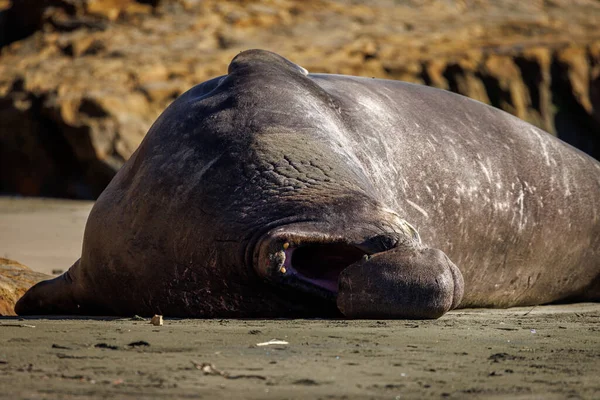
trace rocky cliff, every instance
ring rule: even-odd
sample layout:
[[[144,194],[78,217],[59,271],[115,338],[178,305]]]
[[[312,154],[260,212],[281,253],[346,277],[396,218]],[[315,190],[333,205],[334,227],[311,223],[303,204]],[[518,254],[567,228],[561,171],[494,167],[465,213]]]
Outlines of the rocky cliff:
[[[281,54],[314,72],[340,73],[412,81],[451,90],[499,107],[556,135],[600,159],[600,2],[595,0],[436,0],[316,1],[266,0],[257,1],[171,0],[0,0],[0,193],[85,198],[95,198],[133,152],[156,117],[177,96],[195,84],[226,72],[229,60],[244,48],[264,48]]]

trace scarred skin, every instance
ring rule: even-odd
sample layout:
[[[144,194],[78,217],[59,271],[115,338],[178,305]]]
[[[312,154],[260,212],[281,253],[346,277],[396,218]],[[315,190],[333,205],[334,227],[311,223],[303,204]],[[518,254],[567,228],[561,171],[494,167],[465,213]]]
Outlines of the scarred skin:
[[[87,223],[81,259],[63,276],[34,286],[15,306],[18,314],[60,314],[163,315],[176,317],[253,317],[338,316],[377,318],[435,318],[455,307],[503,307],[600,298],[600,163],[556,138],[504,112],[450,92],[403,82],[311,73],[273,53],[253,49],[239,54],[230,64],[228,74],[196,86],[181,96],[159,117],[140,146],[96,202]]]

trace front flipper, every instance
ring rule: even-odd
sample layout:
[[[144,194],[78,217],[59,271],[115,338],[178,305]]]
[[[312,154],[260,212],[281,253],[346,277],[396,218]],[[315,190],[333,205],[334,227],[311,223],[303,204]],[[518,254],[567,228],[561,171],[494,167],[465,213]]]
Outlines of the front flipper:
[[[363,259],[345,269],[340,275],[337,302],[338,308],[348,318],[422,319],[438,318],[448,311],[458,306],[463,296],[464,284],[462,275],[458,269],[441,250],[429,248],[413,248],[399,247]]]
[[[51,314],[62,315],[109,315],[113,314],[109,310],[94,306],[92,302],[83,300],[81,287],[78,282],[73,280],[73,276],[78,276],[76,271],[79,267],[79,259],[68,271],[61,275],[52,279],[39,282],[28,290],[18,301],[15,306],[15,311],[19,316],[30,315],[47,315]]]

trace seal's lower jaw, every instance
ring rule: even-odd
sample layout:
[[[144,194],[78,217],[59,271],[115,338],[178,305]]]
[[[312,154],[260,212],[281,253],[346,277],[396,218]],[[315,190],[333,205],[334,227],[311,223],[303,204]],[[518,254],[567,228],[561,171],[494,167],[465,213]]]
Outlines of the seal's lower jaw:
[[[268,235],[260,241],[254,259],[254,267],[259,276],[274,284],[291,288],[329,299],[334,300],[338,292],[338,280],[341,273],[344,269],[362,259],[367,253],[354,245],[342,239],[316,234],[294,234],[282,232]]]

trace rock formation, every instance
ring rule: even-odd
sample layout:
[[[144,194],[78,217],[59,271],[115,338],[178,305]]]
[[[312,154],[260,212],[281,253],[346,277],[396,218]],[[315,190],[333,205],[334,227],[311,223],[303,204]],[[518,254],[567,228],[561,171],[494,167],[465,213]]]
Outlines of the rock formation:
[[[500,1],[490,0],[378,0],[364,3],[349,0],[297,2],[289,0],[234,1],[202,0],[0,0],[0,193],[85,198],[95,198],[133,152],[156,117],[177,96],[195,84],[225,73],[230,59],[243,49],[264,48],[281,54],[314,72],[340,73],[410,81],[448,89],[499,107],[556,135],[600,159],[600,2],[593,0]]]
[[[11,316],[15,315],[14,306],[19,298],[32,286],[40,281],[52,278],[51,276],[33,271],[27,267],[15,261],[4,258],[0,258],[0,316]]]

